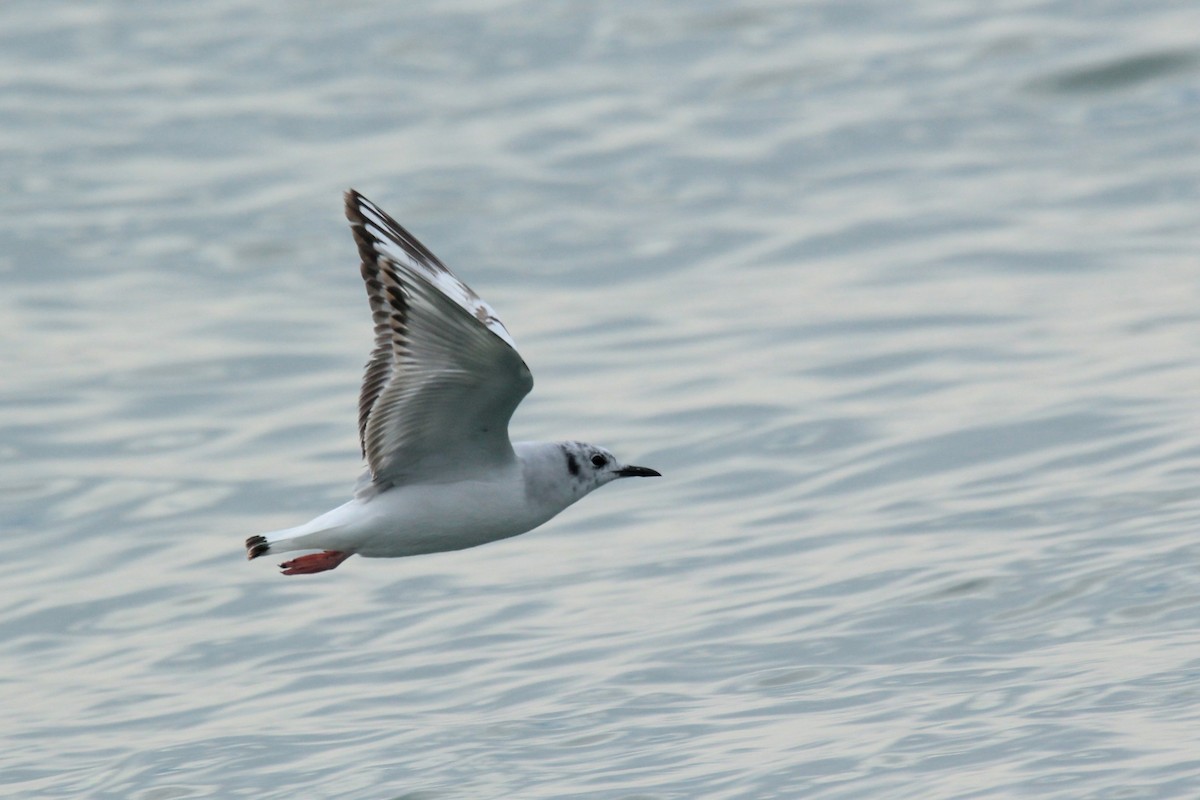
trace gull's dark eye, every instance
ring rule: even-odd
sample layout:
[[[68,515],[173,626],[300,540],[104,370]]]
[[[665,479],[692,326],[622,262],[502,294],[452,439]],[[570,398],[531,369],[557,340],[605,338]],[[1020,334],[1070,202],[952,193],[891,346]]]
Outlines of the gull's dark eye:
[[[607,459],[602,455],[597,454],[591,458],[591,462],[593,466],[598,468],[606,465]]]

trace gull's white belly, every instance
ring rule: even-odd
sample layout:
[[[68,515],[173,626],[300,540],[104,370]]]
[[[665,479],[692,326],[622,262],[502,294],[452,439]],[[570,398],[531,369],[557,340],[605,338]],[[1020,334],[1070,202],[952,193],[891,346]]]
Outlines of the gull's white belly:
[[[388,490],[365,501],[353,500],[313,521],[327,529],[320,535],[322,547],[351,552],[367,557],[399,557],[467,548],[524,533],[558,513],[563,507],[540,507],[529,502],[519,472],[514,470],[499,480],[409,485]]]

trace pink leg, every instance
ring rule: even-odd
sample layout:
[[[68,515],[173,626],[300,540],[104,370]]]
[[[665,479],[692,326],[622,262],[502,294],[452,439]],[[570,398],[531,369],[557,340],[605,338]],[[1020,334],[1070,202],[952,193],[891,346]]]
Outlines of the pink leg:
[[[305,555],[280,564],[284,575],[309,574],[321,572],[334,569],[353,554],[337,551],[325,551],[320,553]]]

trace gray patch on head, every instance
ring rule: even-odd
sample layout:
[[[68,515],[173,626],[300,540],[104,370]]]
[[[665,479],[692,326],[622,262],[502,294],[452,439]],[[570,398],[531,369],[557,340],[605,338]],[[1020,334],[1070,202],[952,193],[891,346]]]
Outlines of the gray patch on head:
[[[580,466],[575,454],[568,447],[564,446],[561,449],[565,456],[567,465],[568,472],[573,476],[577,477],[580,473]]]

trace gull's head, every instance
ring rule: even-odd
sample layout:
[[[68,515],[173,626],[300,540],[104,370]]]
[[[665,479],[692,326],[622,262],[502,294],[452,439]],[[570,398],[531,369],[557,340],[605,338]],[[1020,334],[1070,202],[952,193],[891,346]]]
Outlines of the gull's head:
[[[625,464],[618,460],[611,452],[604,448],[580,442],[567,442],[560,445],[565,470],[569,476],[585,486],[588,492],[619,478],[640,477],[659,477],[662,473],[650,468]]]

